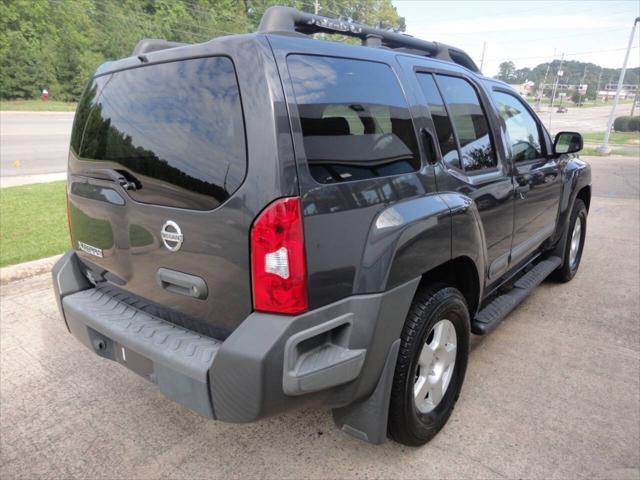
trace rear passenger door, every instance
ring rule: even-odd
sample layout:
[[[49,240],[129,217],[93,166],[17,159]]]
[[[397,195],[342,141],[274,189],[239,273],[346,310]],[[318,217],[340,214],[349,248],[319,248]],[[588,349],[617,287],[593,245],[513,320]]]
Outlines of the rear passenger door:
[[[400,276],[387,275],[389,267],[376,260],[369,264],[363,261],[373,223],[377,215],[391,204],[435,193],[433,167],[423,160],[423,151],[419,142],[420,119],[416,120],[411,97],[404,90],[392,58],[377,48],[356,49],[327,42],[274,35],[269,37],[279,67],[288,104],[303,211],[310,308],[315,308],[354,294],[377,290],[381,284],[388,288],[395,286]],[[447,205],[435,195],[426,203],[437,205],[434,210],[441,211],[445,221],[433,223],[429,244],[425,246],[425,258],[432,252],[450,252],[450,225]],[[335,56],[340,52],[358,57]]]
[[[515,198],[515,219],[511,263],[515,265],[524,259],[554,233],[557,219],[561,188],[560,170],[557,159],[553,158],[544,139],[542,127],[531,109],[514,93],[506,89],[494,88],[492,93],[494,101],[505,127],[510,159],[513,164],[516,193]]]
[[[504,158],[503,150],[495,134],[497,130],[494,117],[487,115],[487,99],[483,89],[471,79],[459,74],[424,67],[419,64],[412,64],[413,69],[424,98],[424,103],[429,109],[441,157],[436,169],[436,180],[438,191],[459,193],[474,199],[484,230],[487,254],[486,263],[488,271],[489,283],[501,276],[508,268],[513,232],[513,185],[509,167]]]

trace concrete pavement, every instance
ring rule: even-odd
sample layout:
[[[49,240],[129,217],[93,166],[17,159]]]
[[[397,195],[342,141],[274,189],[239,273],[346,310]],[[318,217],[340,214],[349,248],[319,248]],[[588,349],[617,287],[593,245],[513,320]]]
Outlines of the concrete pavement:
[[[640,164],[637,158],[592,158],[594,195],[589,216],[587,240],[580,273],[567,285],[547,281],[487,338],[474,338],[466,381],[458,404],[447,426],[430,444],[416,450],[389,442],[377,447],[356,440],[334,429],[329,410],[306,409],[244,426],[209,421],[164,398],[153,385],[120,366],[93,355],[70,336],[57,312],[48,274],[1,287],[0,294],[0,478],[394,478],[640,478],[640,202],[639,198]]]

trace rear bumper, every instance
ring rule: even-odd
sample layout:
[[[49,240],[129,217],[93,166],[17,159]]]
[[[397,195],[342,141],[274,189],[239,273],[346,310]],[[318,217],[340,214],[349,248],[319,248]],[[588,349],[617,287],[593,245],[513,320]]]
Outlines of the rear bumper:
[[[332,407],[345,406],[370,394],[377,384],[390,346],[399,336],[409,304],[417,287],[418,279],[384,293],[355,296],[295,317],[253,312],[224,342],[207,337],[148,314],[126,303],[107,290],[93,287],[84,277],[81,264],[74,252],[67,252],[53,269],[54,287],[59,307],[71,333],[86,346],[100,356],[118,362],[155,383],[167,397],[205,416],[231,422],[246,422],[310,403],[322,403]]]

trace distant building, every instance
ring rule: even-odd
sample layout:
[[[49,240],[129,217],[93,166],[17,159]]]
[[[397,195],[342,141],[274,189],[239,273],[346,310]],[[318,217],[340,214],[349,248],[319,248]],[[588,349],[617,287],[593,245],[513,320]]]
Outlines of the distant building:
[[[532,81],[525,81],[525,82],[521,84],[513,85],[513,86],[518,93],[523,96],[527,96],[534,95],[535,93],[535,83]]]
[[[567,96],[577,91],[583,95],[585,95],[587,91],[588,85],[586,84],[561,84],[559,83],[556,88],[556,92],[558,93],[562,92],[567,94]],[[554,84],[541,84],[540,88],[544,87],[544,91],[549,92],[553,91]]]
[[[634,97],[640,89],[640,85],[630,84],[623,84],[620,95],[620,98],[625,99]],[[599,91],[597,95],[599,99],[613,99],[615,96],[617,88],[617,84],[606,84],[603,89]]]

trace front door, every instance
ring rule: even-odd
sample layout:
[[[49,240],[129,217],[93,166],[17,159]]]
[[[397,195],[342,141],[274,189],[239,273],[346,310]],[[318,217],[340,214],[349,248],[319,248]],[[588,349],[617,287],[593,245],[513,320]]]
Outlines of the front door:
[[[488,276],[489,283],[497,279],[507,270],[512,242],[514,210],[512,176],[492,132],[497,130],[496,125],[491,128],[493,119],[486,114],[485,106],[487,102],[483,90],[466,78],[447,74],[418,71],[416,76],[433,121],[442,161],[436,170],[438,190],[442,192],[455,192],[463,194],[474,200],[481,219],[486,239]]]
[[[556,159],[551,155],[543,139],[541,125],[529,107],[515,94],[506,90],[493,90],[493,96],[501,117],[505,124],[511,157],[514,167],[515,201],[513,244],[510,265],[514,266],[535,250],[555,232],[561,188],[560,170]]]

